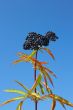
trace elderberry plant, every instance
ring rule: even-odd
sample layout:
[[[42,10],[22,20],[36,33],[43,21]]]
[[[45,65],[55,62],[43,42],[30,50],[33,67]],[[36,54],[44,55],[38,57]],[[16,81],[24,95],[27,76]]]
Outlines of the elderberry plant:
[[[49,85],[48,87],[49,81],[52,85],[53,87],[53,82],[50,76],[52,75],[52,76],[56,77],[56,76],[50,69],[43,65],[47,64],[47,62],[41,62],[37,59],[38,51],[43,50],[47,52],[48,52],[48,53],[54,60],[54,56],[51,51],[47,48],[44,47],[47,46],[48,46],[51,40],[52,41],[56,41],[58,38],[54,32],[50,32],[50,31],[48,32],[44,35],[36,34],[38,33],[32,32],[28,33],[28,36],[27,36],[25,41],[23,45],[23,49],[28,50],[32,50],[32,53],[30,54],[29,55],[21,52],[17,52],[19,53],[17,54],[19,58],[19,59],[16,60],[15,59],[14,64],[16,64],[20,62],[28,62],[32,64],[34,69],[34,82],[33,86],[29,89],[20,82],[16,80],[15,81],[17,84],[21,86],[24,90],[24,91],[19,90],[15,89],[8,89],[4,91],[7,92],[8,92],[20,94],[22,96],[15,97],[6,101],[1,104],[0,105],[1,106],[17,100],[21,100],[18,105],[16,109],[17,110],[22,110],[22,106],[24,102],[27,98],[30,98],[35,104],[35,110],[38,110],[38,103],[40,100],[43,101],[47,99],[51,98],[52,100],[51,110],[55,110],[57,100],[59,103],[60,101],[60,103],[65,110],[66,110],[65,104],[66,105],[73,107],[73,104],[67,100],[53,93],[53,92]],[[38,69],[40,73],[37,76],[36,72]],[[39,89],[37,88],[38,86],[39,88]]]

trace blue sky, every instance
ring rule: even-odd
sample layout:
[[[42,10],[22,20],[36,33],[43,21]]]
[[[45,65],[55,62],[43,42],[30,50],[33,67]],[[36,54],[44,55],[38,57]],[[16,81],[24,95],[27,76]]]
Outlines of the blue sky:
[[[33,79],[33,69],[31,64],[25,63],[21,63],[17,65],[13,65],[12,62],[16,59],[17,59],[16,53],[18,52],[22,52],[29,53],[31,52],[23,50],[22,46],[23,46],[24,41],[29,31],[30,32],[36,32],[41,34],[45,34],[48,31],[52,31],[56,33],[59,38],[56,43],[51,43],[49,47],[52,52],[55,56],[55,61],[54,61],[46,54],[41,55],[41,59],[40,56],[40,52],[38,58],[38,59],[49,61],[49,65],[48,66],[56,73],[58,78],[56,79],[53,78],[55,88],[51,88],[55,91],[53,92],[73,102],[73,85],[72,87],[73,81],[73,48],[72,50],[73,44],[73,1],[71,0],[0,0],[0,68],[1,66],[0,73],[0,102],[15,96],[15,95],[7,93],[2,92],[2,90],[9,88],[14,88],[21,89],[14,81],[15,79],[21,82],[26,85],[30,88],[32,85],[34,80]],[[7,110],[12,109],[10,110],[15,110],[18,103],[19,102],[13,102],[0,108],[0,110]],[[50,104],[49,101],[45,101],[47,102],[40,102],[39,105],[38,110],[42,109],[44,110],[44,109],[48,110],[50,108]],[[24,104],[24,109],[27,110],[31,108],[31,110],[34,110],[34,106],[33,102],[30,102],[30,100],[27,100]],[[63,109],[58,102],[55,110],[63,110]],[[73,108],[66,106],[67,110],[72,110]]]

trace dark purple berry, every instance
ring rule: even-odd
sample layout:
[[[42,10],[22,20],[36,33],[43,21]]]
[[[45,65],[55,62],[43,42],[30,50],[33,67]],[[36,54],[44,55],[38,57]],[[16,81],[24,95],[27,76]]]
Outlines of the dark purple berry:
[[[50,32],[47,32],[45,36],[41,35],[42,34],[38,34],[34,32],[32,32],[28,33],[28,36],[27,36],[25,41],[23,45],[23,49],[28,50],[32,49],[31,50],[35,49],[33,50],[37,50],[41,47],[44,46],[48,46],[49,45],[49,41],[57,41],[55,40],[59,38],[54,34],[56,33],[52,32],[48,31]]]

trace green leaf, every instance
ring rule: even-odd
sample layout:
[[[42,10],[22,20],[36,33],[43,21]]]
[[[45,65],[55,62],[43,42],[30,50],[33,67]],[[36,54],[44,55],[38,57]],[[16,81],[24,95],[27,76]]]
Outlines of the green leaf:
[[[27,91],[28,91],[30,90],[26,88],[23,84],[16,80],[14,81],[17,83]]]
[[[35,50],[29,55],[28,59],[29,61],[30,57],[32,57],[36,54],[37,50]]]
[[[5,90],[5,92],[17,93],[18,94],[26,95],[27,94],[23,91],[14,89],[7,89],[9,90]]]
[[[0,104],[0,106],[2,106],[11,102],[16,101],[22,99],[24,99],[24,96],[18,96],[20,97],[13,98],[4,102]]]
[[[51,105],[51,110],[55,110],[56,102],[53,98],[52,107]]]
[[[41,82],[39,84],[40,89],[42,94],[44,94],[44,89]]]
[[[17,110],[22,110],[22,106],[24,101],[21,101],[18,105],[16,109]]]
[[[40,48],[48,52],[49,55],[54,59],[55,59],[54,56],[51,51],[47,48]]]
[[[43,75],[39,74],[35,82],[34,83],[34,84],[30,90],[30,92],[34,90],[39,84],[41,82],[42,76]]]

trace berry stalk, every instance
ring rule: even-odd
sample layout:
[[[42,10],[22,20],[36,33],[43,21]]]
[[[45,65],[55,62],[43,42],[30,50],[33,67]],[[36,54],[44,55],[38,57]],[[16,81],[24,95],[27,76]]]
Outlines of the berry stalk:
[[[36,62],[35,60],[34,71],[34,81],[35,81],[37,77],[36,72]],[[37,106],[38,102],[36,100],[35,102],[35,110],[37,110]],[[37,60],[37,51],[35,57]],[[37,93],[36,87],[35,89],[35,93]]]

